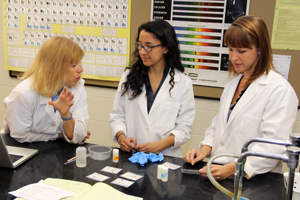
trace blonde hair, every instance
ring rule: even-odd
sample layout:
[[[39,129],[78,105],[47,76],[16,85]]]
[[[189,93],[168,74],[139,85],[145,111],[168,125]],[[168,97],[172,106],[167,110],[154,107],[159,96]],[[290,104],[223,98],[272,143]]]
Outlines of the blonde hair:
[[[248,86],[257,78],[265,73],[267,74],[271,69],[276,71],[272,64],[272,51],[270,43],[269,35],[267,27],[264,21],[260,18],[255,16],[247,15],[248,16],[243,16],[234,21],[228,30],[226,31],[224,40],[226,45],[229,47],[245,48],[249,48],[256,47],[259,53],[258,60],[253,73],[247,83]],[[230,60],[229,65],[229,72],[235,75],[238,75]]]
[[[31,87],[39,94],[46,97],[51,97],[55,95],[67,82],[69,75],[71,65],[79,63],[82,59],[84,55],[84,52],[78,44],[67,38],[58,36],[56,36],[47,40],[42,46],[39,50],[36,56],[31,65],[26,72],[22,75],[21,79],[31,78]]]

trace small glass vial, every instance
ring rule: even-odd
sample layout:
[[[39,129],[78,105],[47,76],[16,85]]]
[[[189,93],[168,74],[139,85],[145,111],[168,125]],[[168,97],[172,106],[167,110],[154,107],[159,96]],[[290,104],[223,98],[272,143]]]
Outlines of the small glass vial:
[[[162,182],[167,182],[168,180],[168,167],[162,166],[161,172]]]
[[[119,161],[119,149],[113,149],[113,162],[116,163]]]
[[[82,146],[79,146],[76,150],[76,166],[81,168],[86,166],[86,159],[87,161],[86,154],[86,148]]]

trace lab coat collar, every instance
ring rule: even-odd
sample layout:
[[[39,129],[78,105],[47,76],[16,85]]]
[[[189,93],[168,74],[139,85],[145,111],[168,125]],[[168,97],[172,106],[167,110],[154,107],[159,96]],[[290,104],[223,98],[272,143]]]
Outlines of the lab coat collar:
[[[169,82],[171,78],[168,72],[168,75],[165,80],[158,93],[153,104],[149,113],[149,115],[163,102],[170,96],[169,89],[170,89],[170,85]],[[176,96],[175,95],[179,93],[175,92],[177,88],[175,88],[176,83],[178,83],[180,81],[181,77],[179,73],[180,73],[177,69],[173,70],[175,71],[174,80],[175,84],[172,90],[171,91],[171,96],[172,98],[176,98]]]
[[[142,92],[137,98],[138,103],[143,114],[144,118],[148,124],[148,117],[147,106],[147,102],[146,89],[145,85],[143,85],[143,89]]]
[[[261,85],[262,86],[267,85],[270,80],[271,76],[266,75],[266,72],[265,74],[261,76],[254,81],[248,86],[247,90],[243,95],[243,96],[239,101],[233,110],[228,120],[227,126],[226,127],[230,126],[229,125],[239,112],[256,96]],[[240,79],[238,79],[240,78],[236,79],[234,84],[232,84],[230,94],[233,97],[235,91],[237,86]],[[226,105],[230,106],[231,104],[232,98],[228,98],[227,101],[229,101]],[[226,108],[227,111],[229,111],[229,106],[228,109]],[[269,73],[273,73],[271,70]]]
[[[52,100],[48,97],[45,97],[41,95],[39,95],[40,103],[39,101],[40,105],[43,104],[48,104],[45,106],[45,110],[54,122],[55,122],[55,115],[53,106],[49,105],[48,102],[50,100]]]
[[[223,111],[220,112],[225,112],[225,115],[224,113],[223,118],[224,122],[227,122],[228,115],[229,109],[231,105],[232,99],[236,90],[237,86],[239,83],[239,82],[243,75],[241,75],[243,74],[239,75],[234,79],[233,79],[231,84],[229,86],[228,91],[228,95],[227,93],[228,98],[226,97],[222,97],[225,99],[224,102],[225,107]],[[227,124],[229,124],[230,118],[232,118],[232,112],[231,114]]]
[[[264,75],[260,76],[257,80],[258,84],[263,85],[265,85],[269,83],[271,79],[271,78],[274,74],[275,72],[271,70],[270,70],[267,76],[266,72],[265,71]]]
[[[169,85],[170,78],[169,71],[168,74],[156,97],[154,102],[149,113],[149,115],[167,98],[168,98],[170,94],[169,93],[170,83]],[[144,84],[142,92],[137,98],[138,103],[145,119],[146,119],[147,123],[148,121],[147,100],[146,93],[146,89]],[[175,70],[174,81],[176,86],[176,83],[180,82],[181,78],[180,73],[181,72],[176,69]],[[177,93],[175,92],[176,88],[175,86],[171,91],[172,97],[173,98],[175,98],[175,96]]]

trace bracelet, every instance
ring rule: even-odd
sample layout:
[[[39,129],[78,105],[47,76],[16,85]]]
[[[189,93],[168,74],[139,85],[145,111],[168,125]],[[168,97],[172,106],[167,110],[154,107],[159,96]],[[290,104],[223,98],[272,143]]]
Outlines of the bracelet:
[[[62,120],[67,121],[73,118],[71,117],[73,116],[71,112],[71,116],[67,118],[65,118],[61,117]]]
[[[124,135],[126,137],[124,133],[120,133],[120,134],[116,136],[117,141],[119,140],[117,139],[121,136],[119,135]]]

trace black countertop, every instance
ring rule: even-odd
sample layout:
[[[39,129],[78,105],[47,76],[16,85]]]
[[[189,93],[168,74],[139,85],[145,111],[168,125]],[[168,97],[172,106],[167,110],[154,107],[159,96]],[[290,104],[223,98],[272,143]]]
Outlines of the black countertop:
[[[191,199],[206,200],[232,200],[227,196],[214,187],[209,180],[197,175],[186,175],[181,173],[180,169],[174,170],[169,170],[168,182],[163,182],[157,179],[157,165],[168,162],[183,166],[183,168],[198,169],[204,166],[206,163],[200,162],[193,166],[184,162],[182,158],[177,158],[165,156],[164,160],[160,163],[148,163],[143,167],[138,164],[132,164],[128,159],[133,154],[120,151],[119,163],[112,163],[112,155],[109,159],[102,161],[96,161],[90,158],[87,159],[87,165],[84,169],[76,167],[76,161],[65,165],[64,164],[67,160],[75,156],[75,151],[78,145],[68,143],[62,140],[47,142],[26,143],[22,144],[18,143],[8,135],[2,135],[7,145],[32,148],[40,150],[38,154],[14,170],[0,167],[0,200],[11,200],[15,198],[7,193],[26,185],[40,181],[41,179],[52,178],[58,178],[85,182],[92,185],[97,182],[85,177],[95,172],[111,177],[103,182],[127,194],[136,196],[151,200],[187,200]],[[270,173],[258,175],[249,180],[244,179],[243,184],[242,196],[246,197],[251,200],[283,200],[285,197],[285,189],[282,174]],[[129,171],[144,176],[140,179],[127,189],[110,183],[122,174]],[[116,175],[100,171],[106,166],[113,166],[123,169]],[[233,191],[233,179],[229,179],[218,182],[228,190]],[[86,148],[92,144],[85,143]]]

